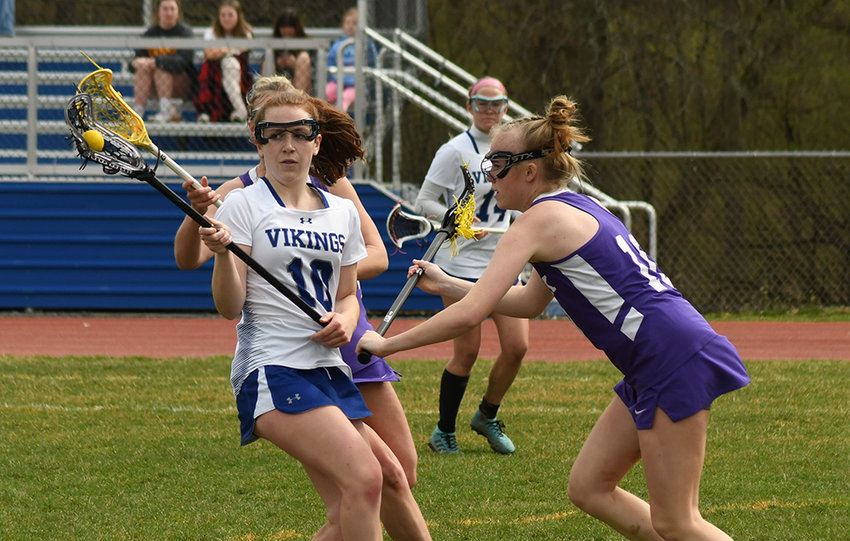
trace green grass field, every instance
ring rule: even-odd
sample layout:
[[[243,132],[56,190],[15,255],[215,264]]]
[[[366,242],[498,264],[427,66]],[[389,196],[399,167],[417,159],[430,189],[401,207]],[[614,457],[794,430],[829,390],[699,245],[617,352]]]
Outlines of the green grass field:
[[[0,356],[0,539],[8,540],[258,540],[309,539],[323,521],[323,507],[297,462],[266,442],[239,448],[236,415],[228,379],[230,358],[158,360],[143,358],[56,358]],[[565,494],[569,468],[587,433],[610,398],[619,373],[604,361],[557,364],[534,362],[525,364],[500,414],[519,450],[512,456],[499,456],[465,426],[483,391],[489,362],[476,365],[459,421],[460,456],[434,456],[424,444],[436,420],[438,382],[444,362],[398,361],[393,365],[405,375],[396,388],[407,411],[420,456],[419,483],[414,491],[436,540],[612,540],[620,537],[574,508]],[[816,360],[804,362],[748,362],[753,384],[714,402],[702,488],[703,514],[738,540],[850,540],[850,403],[847,392],[850,363]],[[623,481],[627,489],[645,495],[639,467]]]

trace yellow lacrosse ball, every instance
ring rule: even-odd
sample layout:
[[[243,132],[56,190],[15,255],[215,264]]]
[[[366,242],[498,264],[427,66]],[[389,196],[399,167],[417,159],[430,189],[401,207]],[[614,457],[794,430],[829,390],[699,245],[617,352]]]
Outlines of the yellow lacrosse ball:
[[[103,150],[105,142],[103,137],[101,133],[96,130],[88,130],[83,133],[83,137],[90,148],[91,149],[98,152]]]

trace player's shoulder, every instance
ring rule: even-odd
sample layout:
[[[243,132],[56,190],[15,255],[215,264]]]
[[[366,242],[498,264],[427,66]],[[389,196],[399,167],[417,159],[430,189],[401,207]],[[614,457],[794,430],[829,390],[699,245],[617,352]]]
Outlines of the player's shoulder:
[[[241,178],[237,177],[226,181],[216,188],[216,192],[223,198],[232,192],[245,188],[245,184],[243,182]]]
[[[266,205],[269,199],[267,187],[261,182],[259,182],[246,186],[236,179],[232,179],[221,186],[219,189],[223,189],[227,186],[227,191],[224,195],[224,202],[237,201],[246,204],[250,207],[258,207]]]
[[[457,152],[465,152],[470,149],[474,149],[473,141],[470,137],[468,130],[466,130],[456,135],[446,142],[443,146],[454,150]]]
[[[353,209],[356,213],[356,208],[353,201],[349,199],[327,191],[321,191],[320,193],[324,198],[326,202],[326,208],[330,209],[334,208]]]
[[[475,153],[474,149],[468,142],[463,141],[463,138],[455,137],[441,146],[434,155],[433,162],[442,166],[449,166],[454,167],[468,161],[464,157]]]

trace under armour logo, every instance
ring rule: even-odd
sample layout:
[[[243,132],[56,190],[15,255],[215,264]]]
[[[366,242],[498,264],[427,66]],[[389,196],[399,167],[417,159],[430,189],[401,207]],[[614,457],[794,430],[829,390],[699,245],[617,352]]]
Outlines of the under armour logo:
[[[312,218],[306,217],[301,217],[300,220],[301,224],[308,223],[312,224]]]
[[[296,400],[300,400],[301,399],[300,394],[297,393],[293,396],[287,397],[287,401],[290,405],[291,404]]]

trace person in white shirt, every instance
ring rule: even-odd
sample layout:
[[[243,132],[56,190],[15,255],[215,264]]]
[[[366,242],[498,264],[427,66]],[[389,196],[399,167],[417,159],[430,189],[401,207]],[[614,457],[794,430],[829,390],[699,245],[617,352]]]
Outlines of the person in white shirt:
[[[489,135],[490,129],[500,123],[508,108],[508,98],[504,85],[493,77],[483,77],[470,88],[466,107],[473,119],[473,125],[438,149],[415,202],[416,211],[427,216],[441,218],[463,190],[464,183],[460,166],[466,164],[475,182],[476,217],[474,227],[508,228],[512,215],[496,206],[489,182],[481,172],[480,163],[490,147]],[[528,346],[529,325],[527,320],[492,314],[502,349],[489,374],[488,385],[481,402],[470,423],[473,430],[486,437],[492,449],[501,454],[512,454],[516,447],[504,432],[504,424],[496,417],[499,407],[519,370]],[[478,355],[481,341],[481,329],[480,325],[454,340],[454,352],[442,375],[439,402],[439,419],[428,445],[436,452],[451,454],[459,452],[456,436],[456,419],[471,372]],[[499,238],[498,234],[482,232],[473,240],[467,240],[459,244],[457,256],[444,249],[435,254],[434,262],[450,275],[475,282],[487,267]],[[442,298],[446,306],[454,303],[452,299]]]

